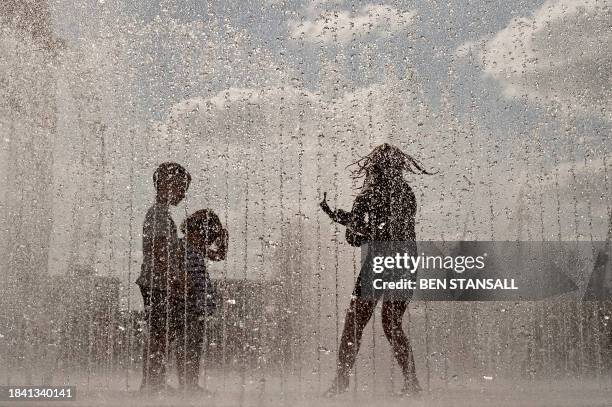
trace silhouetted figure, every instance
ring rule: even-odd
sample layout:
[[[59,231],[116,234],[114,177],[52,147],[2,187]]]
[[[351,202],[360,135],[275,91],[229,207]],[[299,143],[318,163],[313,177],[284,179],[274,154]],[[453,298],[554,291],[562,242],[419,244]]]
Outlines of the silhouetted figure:
[[[166,381],[166,367],[169,343],[172,339],[170,324],[173,302],[173,293],[177,291],[181,261],[177,229],[169,210],[170,206],[175,206],[183,200],[191,182],[191,176],[181,165],[174,163],[162,163],[155,172],[153,178],[157,194],[155,203],[147,212],[143,227],[143,261],[141,273],[136,283],[140,288],[145,308],[145,317],[148,328],[148,334],[143,345],[143,373],[141,391],[159,391],[168,388]]]
[[[355,163],[358,168],[353,173],[353,177],[365,177],[360,193],[356,198],[351,213],[340,209],[333,210],[327,205],[326,194],[320,206],[333,220],[347,227],[346,234],[347,241],[354,246],[360,246],[365,243],[375,241],[415,241],[415,216],[417,209],[416,198],[410,186],[403,178],[403,171],[424,174],[430,174],[414,159],[397,148],[386,143],[377,147],[368,155]],[[362,295],[361,274],[357,280],[345,321],[338,354],[337,376],[332,386],[324,395],[331,396],[346,391],[349,385],[349,374],[354,365],[361,341],[363,331],[371,317],[379,298],[366,298]],[[408,305],[408,301],[382,298],[382,323],[385,334],[392,347],[405,379],[403,393],[414,394],[421,391],[416,374],[411,344],[402,327],[402,319]]]
[[[172,325],[175,329],[177,356],[177,369],[180,386],[187,391],[207,391],[198,385],[200,364],[205,332],[205,318],[212,314],[216,308],[217,295],[206,267],[207,260],[219,261],[224,260],[226,255],[228,234],[227,230],[223,228],[218,216],[210,209],[196,211],[182,223],[181,230],[185,236],[181,241],[181,251],[183,260],[181,274],[183,295],[178,298]]]

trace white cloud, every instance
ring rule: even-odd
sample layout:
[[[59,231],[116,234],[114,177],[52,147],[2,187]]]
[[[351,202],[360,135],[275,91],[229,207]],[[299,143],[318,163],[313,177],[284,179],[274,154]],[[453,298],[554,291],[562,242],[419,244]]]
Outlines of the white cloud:
[[[380,37],[387,37],[410,26],[416,14],[414,11],[402,11],[390,6],[369,4],[363,7],[354,13],[344,10],[325,11],[302,22],[293,20],[289,22],[290,36],[295,39],[302,38],[306,41],[313,42],[330,43],[334,42],[347,43],[353,38],[368,35],[372,35]],[[312,15],[315,8],[310,8],[308,14]]]
[[[569,109],[609,116],[612,99],[610,84],[612,80],[612,54],[608,51],[612,40],[610,25],[612,16],[608,0],[550,0],[529,16],[512,20],[510,24],[484,43],[478,53],[486,74],[501,82],[506,96],[513,97],[527,95],[530,99],[545,103],[555,102],[563,110]],[[457,49],[457,54],[466,56],[473,47],[474,43],[466,43]]]
[[[311,92],[291,86],[283,87],[253,88],[247,88],[231,87],[221,91],[209,98],[196,97],[185,100],[175,104],[171,109],[170,116],[174,118],[200,112],[200,113],[209,112],[212,110],[222,110],[245,105],[262,105],[266,103],[271,103],[278,102],[282,96],[285,100],[290,100],[295,103],[301,97],[306,98],[312,103],[317,101],[318,97]]]
[[[249,103],[259,103],[260,98],[259,93],[252,89],[248,88],[232,88],[234,87],[222,91],[210,98],[196,97],[179,102],[172,107],[170,115],[172,117],[177,117],[201,111],[204,112],[209,111],[212,109],[224,109],[226,105],[240,101],[242,101]]]

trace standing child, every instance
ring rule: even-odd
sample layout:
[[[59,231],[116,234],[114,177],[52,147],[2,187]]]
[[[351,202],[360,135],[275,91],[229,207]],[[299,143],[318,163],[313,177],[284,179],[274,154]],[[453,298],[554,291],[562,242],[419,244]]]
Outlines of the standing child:
[[[169,327],[172,303],[170,298],[172,289],[179,277],[180,257],[177,229],[169,210],[170,206],[176,206],[183,200],[191,182],[191,176],[180,164],[167,162],[160,165],[154,173],[153,179],[156,190],[156,202],[147,212],[143,228],[143,260],[141,274],[135,283],[140,287],[145,309],[145,320],[148,327],[148,334],[143,345],[143,371],[141,391],[158,391],[167,389],[166,378],[166,369],[168,345],[170,340]]]
[[[198,385],[200,363],[205,331],[205,318],[213,313],[216,307],[214,290],[206,267],[207,259],[215,261],[224,260],[226,255],[228,234],[222,226],[218,216],[210,209],[196,211],[183,222],[181,229],[185,237],[181,240],[183,260],[181,276],[183,291],[178,297],[173,324],[175,328],[175,332],[177,351],[177,367],[180,387],[188,391],[206,391]]]

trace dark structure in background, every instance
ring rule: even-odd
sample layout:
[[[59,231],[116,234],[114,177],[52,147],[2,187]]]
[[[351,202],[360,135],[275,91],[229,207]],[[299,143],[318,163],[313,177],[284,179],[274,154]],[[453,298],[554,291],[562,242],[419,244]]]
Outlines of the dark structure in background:
[[[6,340],[10,349],[5,349],[6,364],[11,372],[22,373],[26,383],[53,382],[53,378],[66,372],[76,372],[95,371],[114,368],[116,354],[115,348],[119,342],[119,280],[115,278],[95,275],[93,267],[85,266],[73,267],[70,274],[59,276],[40,276],[37,283],[44,288],[35,293],[38,306],[38,314],[14,312],[11,319],[12,328],[8,333]]]
[[[6,340],[5,346],[15,349],[22,355],[31,355],[31,349],[40,347],[45,327],[44,306],[38,301],[46,281],[48,261],[49,241],[52,225],[52,141],[55,137],[57,124],[56,101],[56,82],[53,70],[57,60],[57,51],[62,45],[52,34],[49,8],[46,0],[5,0],[0,3],[0,29],[4,35],[11,35],[15,38],[14,56],[0,73],[0,118],[2,127],[8,129],[7,146],[7,160],[1,164],[0,172],[5,179],[5,206],[1,214],[0,242],[2,277],[0,284],[0,327]],[[39,362],[30,356],[23,356],[19,362],[27,382],[31,378]]]
[[[52,288],[49,300],[50,308],[56,310],[59,317],[55,327],[57,334],[55,340],[58,346],[58,367],[62,368],[93,369],[100,367],[112,367],[115,363],[115,350],[119,328],[119,279],[115,278],[96,275],[93,269],[89,267],[78,267],[70,274],[66,276],[58,276],[52,280]]]
[[[3,174],[6,178],[6,203],[2,228],[5,247],[2,266],[5,277],[3,298],[11,303],[27,307],[28,291],[36,289],[37,277],[46,274],[52,218],[52,142],[56,129],[55,79],[52,70],[60,43],[51,33],[49,9],[46,1],[38,0],[25,2],[20,0],[5,0],[0,6],[0,27],[6,28],[22,39],[23,43],[32,45],[21,50],[19,46],[14,50],[20,57],[12,59],[17,62],[0,78],[1,100],[0,111],[2,120],[9,120],[8,162],[4,163]]]
[[[29,35],[35,42],[39,43],[49,51],[61,45],[57,38],[55,38],[52,32],[50,22],[50,12],[47,0],[30,0],[26,1],[20,0],[4,0],[0,8],[0,16],[5,22],[14,26],[26,35]]]
[[[267,339],[264,326],[270,319],[266,314],[266,305],[273,295],[269,290],[268,285],[258,281],[229,279],[222,281],[215,281],[222,300],[216,312],[208,321],[203,359],[208,367],[226,367],[247,368],[256,366],[258,357],[263,353],[263,347],[271,346]]]

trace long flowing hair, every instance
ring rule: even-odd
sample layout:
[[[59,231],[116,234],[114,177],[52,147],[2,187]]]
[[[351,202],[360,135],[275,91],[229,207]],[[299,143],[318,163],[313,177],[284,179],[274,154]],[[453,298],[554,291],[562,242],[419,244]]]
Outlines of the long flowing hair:
[[[384,143],[374,148],[372,152],[347,166],[347,167],[357,167],[351,170],[351,177],[356,180],[363,178],[364,180],[361,188],[365,187],[376,181],[387,180],[395,177],[402,176],[405,171],[415,174],[435,175],[437,172],[429,172],[417,159],[405,153],[397,147],[386,143]]]

